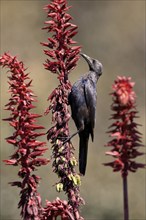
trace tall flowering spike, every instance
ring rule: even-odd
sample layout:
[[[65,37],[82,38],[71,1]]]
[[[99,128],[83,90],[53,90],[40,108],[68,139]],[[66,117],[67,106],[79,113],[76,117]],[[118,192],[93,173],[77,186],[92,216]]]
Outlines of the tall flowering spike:
[[[35,171],[38,166],[45,165],[48,163],[48,160],[42,157],[47,148],[45,148],[45,142],[38,141],[36,138],[45,134],[36,131],[39,129],[43,129],[44,127],[35,124],[37,118],[42,116],[40,115],[31,113],[30,110],[35,107],[32,102],[36,101],[35,97],[30,87],[32,82],[29,77],[29,75],[24,71],[26,70],[24,67],[23,62],[19,62],[16,57],[12,57],[10,54],[6,53],[0,58],[0,66],[8,68],[11,75],[7,78],[9,78],[9,91],[11,94],[8,104],[5,105],[5,110],[11,111],[9,118],[3,119],[9,122],[9,125],[13,127],[14,131],[11,137],[5,138],[7,142],[15,147],[15,151],[13,155],[11,155],[9,160],[3,161],[8,165],[18,166],[20,167],[18,175],[22,180],[11,182],[11,185],[21,188],[20,195],[20,200],[18,206],[21,210],[21,215],[25,220],[29,220],[33,219],[35,220],[39,220],[42,213],[41,199],[39,194],[37,191],[37,187],[41,178],[32,173]]]
[[[45,26],[43,29],[47,30],[50,34],[48,41],[41,44],[48,48],[44,52],[48,57],[44,65],[46,69],[53,73],[58,75],[59,83],[58,87],[54,89],[54,90],[48,98],[50,105],[46,111],[46,114],[52,111],[52,117],[53,127],[49,129],[47,137],[52,144],[53,157],[54,159],[53,164],[54,172],[59,176],[60,180],[56,185],[57,191],[65,191],[68,197],[69,205],[71,205],[71,209],[69,208],[71,213],[75,219],[81,219],[79,212],[79,206],[83,201],[79,193],[80,177],[75,170],[75,165],[78,163],[74,157],[74,149],[70,141],[63,144],[64,140],[69,137],[69,129],[68,122],[70,118],[70,115],[68,107],[68,95],[71,89],[71,85],[68,79],[68,75],[70,72],[76,65],[79,58],[80,46],[75,46],[76,42],[72,38],[76,35],[77,31],[77,26],[71,23],[72,18],[67,12],[70,7],[67,6],[67,0],[54,0],[49,4],[45,7],[49,20],[45,22]],[[50,206],[48,208],[50,211]]]
[[[138,168],[144,168],[146,164],[139,163],[135,161],[135,158],[144,154],[145,153],[139,152],[139,147],[143,146],[141,142],[141,134],[138,130],[139,125],[134,120],[139,117],[137,116],[136,103],[136,96],[133,90],[134,82],[131,82],[131,78],[122,77],[118,77],[113,86],[113,94],[112,92],[113,102],[111,108],[114,112],[111,117],[114,121],[110,128],[108,132],[113,139],[108,142],[107,146],[112,147],[111,151],[105,153],[114,157],[116,159],[112,162],[104,164],[113,167],[113,171],[121,171],[122,176],[127,176],[129,171],[136,172]]]
[[[112,95],[113,99],[113,104],[112,102],[111,108],[113,112],[111,119],[114,121],[110,127],[109,126],[110,130],[108,132],[113,139],[108,142],[107,146],[113,148],[105,154],[115,157],[114,161],[104,164],[104,165],[113,167],[113,171],[120,171],[122,175],[123,183],[123,188],[124,220],[129,220],[128,189],[128,184],[127,180],[128,172],[136,172],[138,168],[143,168],[146,166],[145,164],[136,162],[135,158],[144,154],[138,150],[142,146],[141,139],[141,134],[138,130],[139,125],[134,120],[139,117],[137,116],[136,103],[136,96],[133,90],[134,82],[132,82],[130,77],[118,77],[115,81],[112,87],[113,89]]]
[[[44,8],[47,11],[48,17],[50,20],[45,22],[45,27],[42,29],[46,29],[46,30],[51,33],[51,37],[48,38],[48,42],[43,43],[41,44],[49,49],[43,51],[48,57],[44,65],[46,69],[50,71],[59,75],[58,77],[60,81],[60,82],[64,82],[68,79],[68,75],[70,72],[76,65],[79,58],[80,46],[74,46],[77,42],[71,39],[77,34],[77,26],[71,23],[72,18],[67,12],[67,11],[70,7],[67,6],[67,1],[65,0],[55,0]]]

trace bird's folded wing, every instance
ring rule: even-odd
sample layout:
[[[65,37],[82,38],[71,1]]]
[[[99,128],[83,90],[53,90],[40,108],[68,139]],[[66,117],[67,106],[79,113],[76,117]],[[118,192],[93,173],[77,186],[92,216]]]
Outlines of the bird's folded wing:
[[[87,80],[85,84],[84,82],[84,90],[86,103],[89,113],[90,120],[92,129],[94,129],[95,125],[95,121],[96,107],[96,89],[94,85],[88,80]]]

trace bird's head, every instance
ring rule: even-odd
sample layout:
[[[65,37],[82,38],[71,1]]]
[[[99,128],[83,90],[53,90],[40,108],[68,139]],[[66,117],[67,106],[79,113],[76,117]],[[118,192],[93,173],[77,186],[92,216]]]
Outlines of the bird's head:
[[[90,71],[92,71],[96,72],[97,76],[100,77],[102,75],[103,67],[101,63],[97,60],[90,57],[85,54],[81,53],[81,56],[85,59],[89,66]]]

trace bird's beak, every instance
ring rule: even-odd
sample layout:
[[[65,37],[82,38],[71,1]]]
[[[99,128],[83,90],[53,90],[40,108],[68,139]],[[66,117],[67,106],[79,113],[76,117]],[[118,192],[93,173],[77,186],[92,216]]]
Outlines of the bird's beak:
[[[81,53],[80,54],[87,62],[90,67],[92,66],[92,58],[91,58],[85,54]]]

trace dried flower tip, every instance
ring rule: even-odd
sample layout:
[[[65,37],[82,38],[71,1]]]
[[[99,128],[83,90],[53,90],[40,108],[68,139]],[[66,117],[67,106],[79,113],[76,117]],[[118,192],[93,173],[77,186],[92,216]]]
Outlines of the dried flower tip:
[[[56,186],[56,190],[59,192],[63,191],[63,184],[62,183],[58,183]]]

